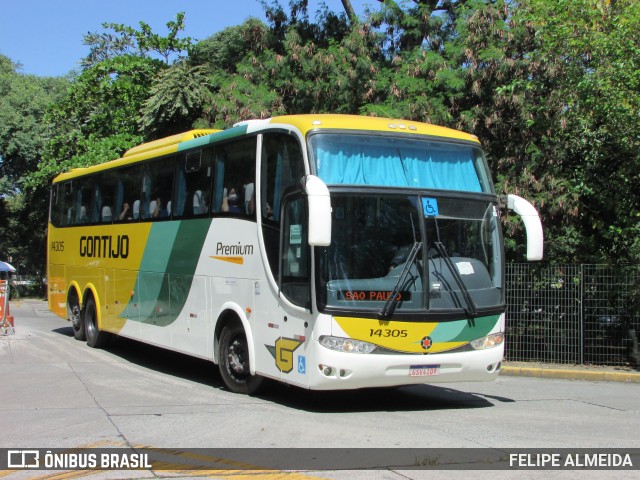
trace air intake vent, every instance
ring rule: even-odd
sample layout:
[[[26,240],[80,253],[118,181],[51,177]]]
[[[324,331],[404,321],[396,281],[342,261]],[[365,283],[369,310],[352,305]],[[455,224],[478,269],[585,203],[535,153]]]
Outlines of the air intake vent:
[[[197,138],[199,138],[220,131],[215,129],[202,129],[198,130],[193,130],[145,143],[132,148],[125,153],[123,157],[128,157],[173,145]]]

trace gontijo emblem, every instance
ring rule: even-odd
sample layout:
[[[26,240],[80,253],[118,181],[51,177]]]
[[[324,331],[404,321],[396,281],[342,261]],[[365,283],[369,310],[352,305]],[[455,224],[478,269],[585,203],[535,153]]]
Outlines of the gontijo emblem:
[[[276,341],[274,346],[264,345],[275,359],[276,366],[282,373],[289,373],[293,370],[294,364],[293,357],[293,353],[302,343],[300,340],[282,337]]]

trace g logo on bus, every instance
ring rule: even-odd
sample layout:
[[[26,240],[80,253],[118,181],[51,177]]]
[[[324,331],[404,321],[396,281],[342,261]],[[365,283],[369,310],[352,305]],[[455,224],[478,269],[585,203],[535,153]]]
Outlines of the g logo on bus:
[[[293,353],[302,343],[300,340],[282,337],[275,342],[275,346],[265,345],[275,360],[276,365],[279,370],[284,373],[290,373],[293,369],[294,365],[293,358]]]

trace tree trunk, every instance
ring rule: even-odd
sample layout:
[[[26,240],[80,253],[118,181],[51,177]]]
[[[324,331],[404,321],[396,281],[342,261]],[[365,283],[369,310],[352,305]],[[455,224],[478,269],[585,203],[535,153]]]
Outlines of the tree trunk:
[[[354,23],[354,22],[357,18],[357,17],[354,10],[350,0],[341,0],[346,13],[349,19],[350,23]]]

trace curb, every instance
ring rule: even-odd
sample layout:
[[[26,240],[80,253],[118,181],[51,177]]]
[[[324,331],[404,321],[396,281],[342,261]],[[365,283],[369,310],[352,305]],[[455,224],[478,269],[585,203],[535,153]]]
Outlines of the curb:
[[[640,373],[630,372],[597,371],[591,370],[556,369],[548,368],[523,367],[513,366],[502,366],[500,371],[501,375],[560,379],[593,381],[601,381],[633,383],[640,383]]]

